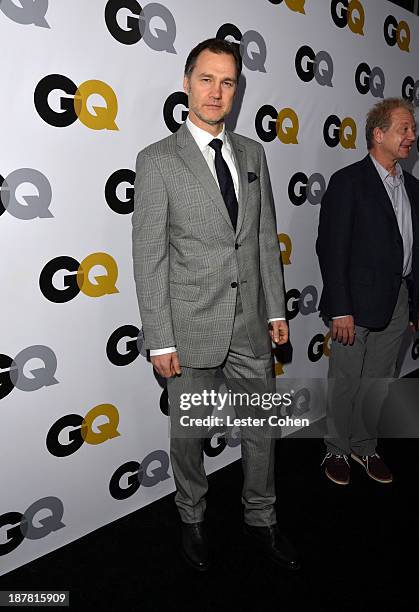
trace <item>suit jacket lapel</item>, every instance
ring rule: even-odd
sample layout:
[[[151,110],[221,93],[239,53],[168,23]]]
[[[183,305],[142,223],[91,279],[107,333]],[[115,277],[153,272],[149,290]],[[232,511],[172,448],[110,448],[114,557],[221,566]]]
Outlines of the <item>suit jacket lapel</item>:
[[[180,156],[214,202],[223,217],[233,231],[232,224],[224,201],[219,188],[197,144],[184,123],[179,129],[176,135],[178,147],[178,152]]]
[[[232,148],[238,174],[239,180],[238,216],[237,222],[236,235],[238,235],[242,226],[245,215],[246,205],[247,205],[248,187],[247,158],[245,149],[237,137],[234,133],[228,132],[228,137]]]

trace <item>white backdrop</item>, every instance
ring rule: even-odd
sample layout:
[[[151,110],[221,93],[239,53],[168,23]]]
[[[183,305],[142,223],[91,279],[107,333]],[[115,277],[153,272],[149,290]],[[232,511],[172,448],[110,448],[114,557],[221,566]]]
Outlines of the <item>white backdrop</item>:
[[[0,178],[1,188],[0,227],[1,261],[0,393],[1,427],[0,573],[5,573],[147,504],[174,490],[168,456],[167,402],[145,359],[138,355],[140,323],[132,273],[131,242],[132,189],[136,152],[151,142],[167,136],[186,115],[181,85],[185,58],[194,44],[216,34],[240,41],[244,62],[244,94],[235,131],[264,142],[275,194],[289,308],[293,360],[277,367],[278,376],[299,378],[304,390],[327,373],[328,333],[316,311],[322,285],[314,249],[321,193],[333,171],[362,157],[366,152],[363,130],[365,113],[382,95],[419,97],[418,18],[384,0],[260,0],[254,2],[239,0],[172,0],[140,6],[137,0],[54,0],[0,0],[0,64],[2,73]],[[206,458],[209,473],[239,456],[235,440],[226,445],[214,437]],[[408,339],[403,373],[417,368],[418,342]],[[339,126],[330,125],[324,142],[324,123],[332,114],[344,122],[339,140]],[[417,146],[407,166],[419,175]],[[314,396],[307,413],[316,416]],[[359,83],[356,88],[355,73],[362,62]],[[304,391],[301,396],[306,405],[311,393]]]

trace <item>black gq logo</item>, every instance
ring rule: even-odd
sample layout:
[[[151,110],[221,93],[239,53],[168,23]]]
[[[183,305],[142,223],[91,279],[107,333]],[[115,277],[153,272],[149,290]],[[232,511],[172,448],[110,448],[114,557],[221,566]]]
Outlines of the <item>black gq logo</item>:
[[[134,209],[134,190],[135,172],[129,169],[119,169],[112,174],[108,179],[105,186],[105,198],[108,205],[114,212],[124,215],[132,213]]]
[[[188,110],[183,110],[188,108],[188,97],[186,93],[178,91],[171,94],[165,101],[163,109],[163,115],[164,121],[169,130],[174,134],[179,129],[181,125],[186,119],[188,115]],[[175,116],[175,110],[179,106],[184,108],[179,114],[178,120]]]

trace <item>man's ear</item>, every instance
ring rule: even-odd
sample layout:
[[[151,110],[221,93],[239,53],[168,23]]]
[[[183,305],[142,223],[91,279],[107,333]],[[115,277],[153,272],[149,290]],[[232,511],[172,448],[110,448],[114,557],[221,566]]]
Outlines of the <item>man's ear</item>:
[[[373,131],[373,135],[374,139],[377,144],[381,144],[383,137],[383,132],[380,128],[376,127]]]
[[[183,88],[185,93],[188,94],[190,93],[190,84],[189,79],[185,74],[183,81]]]

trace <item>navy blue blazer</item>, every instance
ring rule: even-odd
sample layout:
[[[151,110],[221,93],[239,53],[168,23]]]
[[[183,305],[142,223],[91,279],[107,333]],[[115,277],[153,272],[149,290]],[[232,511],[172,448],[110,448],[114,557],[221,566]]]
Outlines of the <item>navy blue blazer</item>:
[[[384,328],[389,322],[395,307],[402,278],[403,260],[403,244],[393,207],[382,181],[369,155],[361,160],[336,172],[332,176],[322,200],[316,246],[324,286],[319,306],[320,313],[327,318],[349,314],[353,315],[356,324],[370,328]],[[411,204],[413,236],[412,272],[408,280],[411,321],[417,322],[419,301],[419,181],[408,172],[404,172],[405,187]]]

